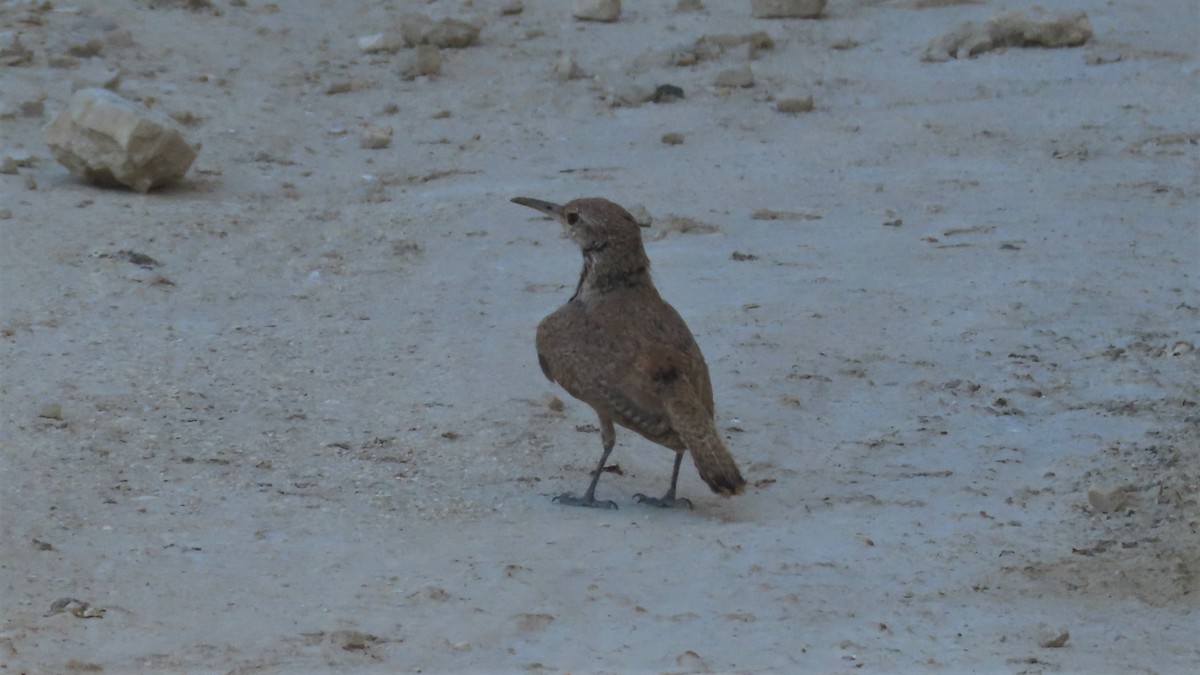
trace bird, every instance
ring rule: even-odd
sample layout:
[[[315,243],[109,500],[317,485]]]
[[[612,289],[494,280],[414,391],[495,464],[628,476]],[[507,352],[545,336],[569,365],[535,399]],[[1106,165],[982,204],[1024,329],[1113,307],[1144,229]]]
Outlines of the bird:
[[[582,253],[583,265],[576,288],[568,301],[540,322],[536,332],[537,359],[544,375],[575,398],[591,406],[598,417],[603,451],[584,496],[562,493],[553,501],[573,506],[617,508],[615,501],[595,499],[597,484],[615,444],[615,423],[675,452],[670,488],[661,499],[635,494],[638,503],[663,507],[692,507],[691,501],[676,494],[683,455],[690,454],[701,479],[716,493],[725,497],[743,493],[746,482],[715,425],[713,390],[707,365],[695,338],[678,312],[661,297],[652,280],[639,225],[626,209],[602,197],[581,198],[561,204],[519,196],[510,201],[535,210],[559,222]]]

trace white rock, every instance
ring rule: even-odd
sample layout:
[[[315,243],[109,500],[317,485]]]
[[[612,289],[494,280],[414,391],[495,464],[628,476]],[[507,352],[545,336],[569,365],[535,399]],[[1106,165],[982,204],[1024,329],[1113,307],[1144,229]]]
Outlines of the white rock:
[[[43,137],[59,161],[75,176],[95,184],[122,184],[140,192],[179,180],[187,173],[200,148],[200,144],[187,141],[182,128],[165,114],[151,110],[105,89],[90,88],[75,92],[67,109],[59,113],[43,130]]]
[[[719,87],[734,88],[753,87],[755,82],[752,70],[747,65],[742,67],[726,70],[719,73],[715,79],[714,84]]]
[[[420,45],[406,54],[403,62],[400,67],[400,73],[403,80],[412,80],[421,76],[434,76],[439,75],[443,61],[443,56],[437,47],[430,45]]]
[[[577,19],[587,21],[614,22],[618,20],[621,12],[621,0],[576,0],[573,6],[572,15]]]
[[[22,44],[19,34],[13,31],[0,32],[0,65],[11,66],[23,65],[32,62],[33,52]]]
[[[380,33],[372,35],[364,36],[358,38],[357,43],[360,50],[366,53],[391,52],[397,51],[405,46],[405,42],[403,36],[393,33]]]
[[[816,18],[823,10],[826,4],[826,0],[751,0],[751,13],[756,18]]]
[[[447,18],[437,22],[422,34],[422,43],[432,45],[439,48],[447,48],[452,49],[469,47],[475,42],[480,32],[479,28],[468,22]]]

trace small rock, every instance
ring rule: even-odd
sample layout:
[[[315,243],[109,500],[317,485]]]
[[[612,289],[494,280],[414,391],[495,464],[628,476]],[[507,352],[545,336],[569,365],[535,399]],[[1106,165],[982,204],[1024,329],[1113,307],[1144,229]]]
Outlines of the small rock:
[[[500,14],[504,16],[518,15],[524,12],[524,4],[519,0],[515,0],[507,3],[500,8]]]
[[[665,134],[661,138],[661,143],[668,145],[676,145],[684,143],[684,135],[677,132],[670,132]]]
[[[653,90],[647,87],[631,81],[624,81],[613,87],[610,91],[610,104],[615,107],[637,107],[653,98]]]
[[[663,84],[656,87],[651,100],[655,103],[670,103],[685,98],[685,93],[683,89],[675,85],[667,84]]]
[[[702,11],[704,7],[702,0],[677,0],[676,5],[676,12],[687,12]]]
[[[714,82],[715,86],[729,88],[742,88],[753,87],[755,83],[753,74],[749,66],[742,66],[742,67],[726,70],[718,74]]]
[[[825,7],[827,0],[751,0],[751,13],[756,18],[817,18]]]
[[[1043,648],[1061,648],[1065,646],[1070,637],[1068,630],[1063,630],[1055,636],[1044,640],[1039,641],[1039,646]]]
[[[53,402],[42,404],[39,409],[38,416],[46,419],[59,420],[63,419],[62,407],[61,403]]]
[[[387,148],[392,143],[393,131],[392,127],[374,127],[368,126],[364,131],[360,139],[360,147],[367,149],[382,149]]]
[[[401,77],[405,80],[411,80],[421,76],[435,76],[439,74],[444,60],[440,50],[432,45],[425,44],[417,47],[408,54],[400,68]]]
[[[153,188],[179,180],[185,175],[198,153],[201,145],[188,141],[181,126],[163,113],[150,110],[105,89],[90,88],[78,91],[72,97],[67,109],[59,113],[43,130],[43,137],[61,164],[77,177],[94,184],[121,184],[143,193]]]
[[[19,105],[21,115],[25,117],[42,117],[45,112],[44,100],[47,97],[43,94],[36,98],[21,102]]]
[[[440,48],[454,49],[467,47],[475,42],[480,32],[478,28],[472,24],[460,20],[447,18],[439,21],[423,33],[421,42]]]
[[[801,97],[783,98],[776,101],[776,110],[781,113],[799,113],[812,111],[814,107],[813,97],[810,95]]]
[[[617,21],[621,12],[621,0],[576,0],[573,6],[572,15],[576,19],[584,21],[611,22]]]
[[[0,35],[0,65],[11,66],[25,65],[33,61],[33,52],[24,46],[16,32],[12,31],[2,31]]]
[[[379,33],[371,35],[359,37],[357,43],[360,50],[365,53],[393,52],[397,51],[405,46],[405,41],[402,35],[391,33]]]
[[[1094,486],[1089,487],[1087,494],[1088,501],[1096,512],[1105,513],[1112,513],[1122,510],[1127,504],[1127,496],[1124,486]]]
[[[14,175],[19,173],[18,169],[22,167],[32,167],[36,159],[33,155],[27,152],[13,152],[3,154],[0,158],[0,174]]]
[[[644,228],[650,228],[653,222],[653,217],[645,205],[639,202],[633,205],[628,211],[638,225]]]
[[[565,406],[563,401],[552,393],[547,393],[543,395],[543,401],[550,410],[556,412],[561,412],[564,410]]]
[[[554,70],[555,75],[559,80],[564,81],[579,79],[586,76],[573,57],[569,55],[564,55],[555,63]]]
[[[0,209],[0,220],[8,220],[12,218],[12,213],[11,209],[7,208],[2,208],[4,209]]]
[[[408,13],[401,16],[399,20],[399,27],[401,35],[406,47],[414,47],[422,43],[425,34],[429,29],[432,22],[428,17],[418,13]]]

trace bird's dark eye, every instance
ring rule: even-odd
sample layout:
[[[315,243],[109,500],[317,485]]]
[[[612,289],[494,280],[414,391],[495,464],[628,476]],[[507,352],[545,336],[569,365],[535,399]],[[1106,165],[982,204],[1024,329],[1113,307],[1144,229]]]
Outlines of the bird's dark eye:
[[[577,212],[568,212],[566,216],[567,223],[570,225],[574,225],[579,221],[579,216]]]

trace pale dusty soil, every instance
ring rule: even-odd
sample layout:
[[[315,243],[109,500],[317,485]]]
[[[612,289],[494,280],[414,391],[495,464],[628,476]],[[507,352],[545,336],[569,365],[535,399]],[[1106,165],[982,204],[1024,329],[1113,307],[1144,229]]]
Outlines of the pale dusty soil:
[[[12,109],[45,93],[45,115],[0,118],[0,152],[29,151],[39,160],[0,180],[0,375],[0,672],[455,672],[1188,673],[1200,664],[1200,390],[1200,310],[1198,5],[1193,1],[1049,3],[1088,11],[1097,36],[1080,49],[1010,49],[943,64],[919,60],[931,37],[1030,3],[832,2],[823,21],[754,21],[745,2],[708,0],[706,12],[676,13],[674,0],[630,2],[616,25],[579,25],[561,1],[526,0],[523,14],[501,17],[498,2],[217,2],[218,12],[120,0],[58,3],[0,2],[0,30],[21,30],[34,63],[0,69],[2,99]],[[665,490],[671,453],[623,432],[599,491],[619,512],[553,505],[551,495],[582,490],[601,447],[591,411],[544,380],[533,352],[533,327],[571,293],[579,255],[550,222],[506,201],[517,194],[559,201],[592,194],[646,207],[655,218],[648,247],[660,289],[691,324],[714,372],[719,424],[754,487],[730,501],[709,494],[689,466],[680,486],[694,512],[639,507],[630,495]],[[205,146],[183,185],[147,195],[88,187],[68,177],[40,140],[40,126],[64,105],[90,60],[123,70],[120,93],[192,120],[187,132]],[[480,45],[449,52],[441,77],[405,82],[396,75],[401,55],[363,56],[354,42],[411,9],[478,22]],[[725,93],[711,86],[717,72],[748,62],[744,51],[680,68],[653,56],[710,34],[768,31],[777,45],[751,62],[758,86]],[[686,99],[614,109],[605,93],[625,81],[682,86]],[[132,46],[110,45],[78,66],[51,60],[110,29],[131,31]],[[1123,488],[1126,507],[1097,514],[1086,493]],[[360,148],[365,124],[395,129],[390,149]],[[781,115],[772,98],[813,94],[813,113]],[[563,83],[552,72],[562,54],[573,54],[588,77]],[[104,610],[102,619],[49,611],[63,597]],[[149,255],[158,265],[136,266],[123,251]],[[714,227],[679,232],[683,217]],[[683,133],[683,145],[661,144],[664,132]],[[1061,649],[1038,645],[1067,630]]]

